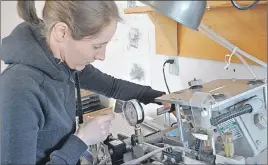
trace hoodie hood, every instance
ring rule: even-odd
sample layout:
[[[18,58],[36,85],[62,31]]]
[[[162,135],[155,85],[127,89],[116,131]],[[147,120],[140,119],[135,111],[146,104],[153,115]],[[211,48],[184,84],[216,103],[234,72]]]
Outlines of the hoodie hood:
[[[23,22],[16,27],[11,33],[11,34],[2,40],[0,59],[4,61],[6,65],[7,64],[21,64],[26,65],[32,67],[41,71],[51,78],[57,80],[63,81],[69,78],[70,70],[65,63],[60,63],[60,59],[56,59],[48,47],[45,38],[40,35],[40,29],[29,24],[25,22]]]

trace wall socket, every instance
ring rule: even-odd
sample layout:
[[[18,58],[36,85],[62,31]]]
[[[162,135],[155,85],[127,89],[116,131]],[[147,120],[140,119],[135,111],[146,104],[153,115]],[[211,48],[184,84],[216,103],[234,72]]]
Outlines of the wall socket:
[[[179,68],[178,57],[169,57],[169,59],[173,59],[174,61],[174,63],[173,64],[169,64],[169,73],[173,75],[179,76]]]

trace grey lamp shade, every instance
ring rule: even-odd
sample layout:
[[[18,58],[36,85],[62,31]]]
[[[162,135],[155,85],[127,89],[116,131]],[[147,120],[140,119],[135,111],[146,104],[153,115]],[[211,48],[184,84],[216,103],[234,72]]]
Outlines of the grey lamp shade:
[[[156,11],[178,22],[179,23],[184,25],[198,32],[198,28],[201,22],[205,12],[206,8],[206,0],[190,0],[186,1],[139,1],[149,6],[152,8]]]

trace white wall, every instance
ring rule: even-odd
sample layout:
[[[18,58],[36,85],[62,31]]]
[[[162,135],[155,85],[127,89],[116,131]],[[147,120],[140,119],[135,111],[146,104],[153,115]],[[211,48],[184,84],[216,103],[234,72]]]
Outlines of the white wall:
[[[164,82],[162,74],[162,66],[165,60],[168,59],[168,56],[158,55],[155,53],[154,34],[154,26],[146,14],[130,15],[124,15],[122,8],[126,7],[126,2],[122,1],[118,1],[118,4],[121,10],[122,16],[125,21],[124,23],[118,25],[118,29],[112,41],[108,46],[106,60],[103,62],[95,62],[94,65],[104,72],[105,72],[119,78],[130,80],[128,75],[129,69],[129,65],[134,61],[141,63],[146,70],[146,81],[141,84],[151,85],[154,89],[167,91]],[[208,81],[216,79],[231,78],[244,79],[253,78],[249,71],[242,65],[236,64],[231,65],[228,70],[224,70],[225,62],[220,62],[179,57],[180,76],[169,75],[167,66],[167,80],[171,91],[181,90],[188,87],[188,81],[194,78],[202,79],[204,81]],[[16,13],[16,1],[1,1],[1,37],[7,36],[16,25],[21,22]],[[128,51],[126,48],[128,31],[132,27],[138,27],[143,33],[140,50],[136,50]],[[252,69],[259,78],[267,78],[267,69],[256,66],[251,66]],[[154,107],[151,111],[147,111],[148,116],[156,113]],[[224,54],[220,54],[217,56],[224,56]],[[265,160],[267,162],[266,156],[264,156]],[[126,63],[122,61],[126,59]],[[234,68],[236,71],[232,72]]]

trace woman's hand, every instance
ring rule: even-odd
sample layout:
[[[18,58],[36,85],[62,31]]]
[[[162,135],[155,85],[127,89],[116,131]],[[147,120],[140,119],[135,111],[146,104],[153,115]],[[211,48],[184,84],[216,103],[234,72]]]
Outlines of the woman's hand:
[[[88,120],[90,121],[84,121],[87,122],[80,127],[79,127],[76,132],[75,135],[81,139],[85,144],[90,145],[96,144],[102,142],[106,139],[110,132],[110,129],[111,121],[114,117],[114,114],[110,114],[108,115],[101,116]]]

